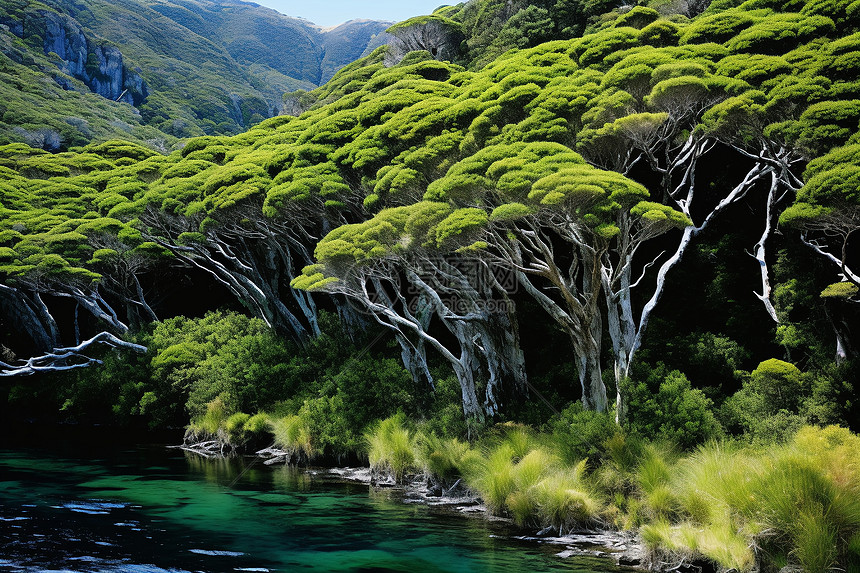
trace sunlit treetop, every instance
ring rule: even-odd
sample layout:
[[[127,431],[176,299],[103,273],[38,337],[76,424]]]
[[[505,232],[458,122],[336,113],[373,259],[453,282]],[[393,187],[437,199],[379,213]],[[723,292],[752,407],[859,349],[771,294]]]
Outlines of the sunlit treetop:
[[[374,218],[393,209],[426,202],[445,203],[450,210],[481,209],[489,222],[549,212],[591,215],[605,225],[616,211],[654,199],[642,185],[613,172],[594,169],[585,161],[615,153],[622,140],[643,142],[681,122],[680,133],[700,132],[754,148],[766,139],[790,147],[812,160],[854,140],[860,121],[860,46],[857,4],[841,0],[784,3],[759,0],[747,2],[715,2],[706,13],[694,18],[664,17],[646,6],[609,15],[584,37],[510,50],[479,68],[438,61],[428,52],[412,52],[397,65],[386,67],[383,48],[343,69],[326,85],[313,92],[290,94],[305,112],[299,116],[268,119],[236,137],[203,137],[189,140],[181,150],[166,157],[131,143],[109,141],[55,156],[17,144],[0,149],[3,259],[28,269],[34,254],[55,254],[72,269],[87,269],[95,248],[79,246],[95,234],[117,234],[130,227],[146,232],[140,218],[158,213],[187,222],[189,237],[217,232],[220,224],[271,220],[296,221],[320,230]],[[799,197],[810,197],[809,205],[830,204],[816,197],[854,197],[840,182],[851,181],[852,160],[816,172],[811,163],[808,184]],[[475,212],[458,210],[435,249],[477,220]],[[641,208],[635,213],[657,220],[660,210]],[[90,229],[83,222],[100,219],[117,222]],[[459,7],[432,18],[456,19]],[[53,258],[42,265],[67,269]],[[367,257],[376,247],[358,249]]]

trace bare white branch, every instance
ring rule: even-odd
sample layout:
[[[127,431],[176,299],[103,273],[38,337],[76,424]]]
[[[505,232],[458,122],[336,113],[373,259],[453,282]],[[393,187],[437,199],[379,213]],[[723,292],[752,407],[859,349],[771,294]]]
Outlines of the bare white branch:
[[[0,361],[0,377],[25,376],[42,372],[65,371],[101,364],[100,360],[85,355],[84,352],[91,346],[95,344],[103,344],[109,347],[126,349],[145,354],[147,347],[125,341],[108,332],[102,332],[75,346],[55,349],[51,352],[40,356],[32,357],[19,363],[8,363]]]

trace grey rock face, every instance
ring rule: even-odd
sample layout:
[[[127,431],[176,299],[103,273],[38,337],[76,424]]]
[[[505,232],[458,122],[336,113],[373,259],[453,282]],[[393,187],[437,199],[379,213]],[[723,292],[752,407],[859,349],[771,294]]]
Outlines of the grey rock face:
[[[53,76],[53,80],[65,91],[74,91],[74,86],[70,80],[65,76],[57,74]]]
[[[65,64],[60,69],[67,74],[87,82],[86,67],[89,46],[86,38],[79,26],[72,20],[52,12],[45,12],[45,28],[44,53],[55,52]]]
[[[16,20],[12,18],[6,17],[0,17],[0,27],[3,27],[10,32],[19,38],[23,38],[23,23]]]
[[[28,130],[21,127],[16,127],[12,130],[22,137],[26,143],[32,147],[54,152],[59,150],[62,143],[62,139],[59,133],[52,129],[46,129]]]
[[[136,106],[142,104],[148,94],[148,89],[142,77],[125,66],[121,52],[117,47],[91,43],[75,20],[61,14],[45,11],[45,34],[43,50],[47,54],[53,52],[63,61],[59,68],[66,74],[81,80],[94,92],[108,99],[125,102]]]
[[[390,30],[391,39],[388,45],[389,47],[385,57],[385,65],[389,66],[398,64],[410,51],[428,51],[435,59],[452,61],[456,59],[459,54],[461,41],[465,38],[462,32],[456,28],[441,20],[429,19],[428,21]]]

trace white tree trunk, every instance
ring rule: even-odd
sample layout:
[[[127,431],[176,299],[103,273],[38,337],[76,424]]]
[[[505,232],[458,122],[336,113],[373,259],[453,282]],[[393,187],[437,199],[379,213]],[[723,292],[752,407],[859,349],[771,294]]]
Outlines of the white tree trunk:
[[[17,326],[31,338],[35,347],[40,351],[47,351],[59,345],[59,334],[56,322],[37,292],[30,297],[22,290],[6,285],[0,284],[0,307],[6,316],[13,320]]]
[[[771,300],[772,290],[769,278],[769,268],[766,259],[766,242],[772,233],[774,212],[775,208],[781,197],[777,198],[777,192],[779,184],[775,171],[772,175],[771,185],[768,195],[766,206],[765,227],[761,236],[758,242],[755,246],[753,256],[759,264],[761,279],[762,290],[761,294],[756,293],[757,298],[761,300],[768,314],[774,322],[779,323],[779,318]]]

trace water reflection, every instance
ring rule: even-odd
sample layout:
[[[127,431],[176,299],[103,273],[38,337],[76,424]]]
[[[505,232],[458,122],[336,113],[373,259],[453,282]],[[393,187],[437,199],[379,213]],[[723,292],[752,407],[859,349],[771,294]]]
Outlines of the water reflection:
[[[289,491],[304,492],[308,491],[313,480],[313,476],[306,471],[300,469],[294,466],[282,465],[272,469],[266,468],[269,476],[271,476],[272,482],[276,488]],[[261,477],[264,472],[260,472]]]

